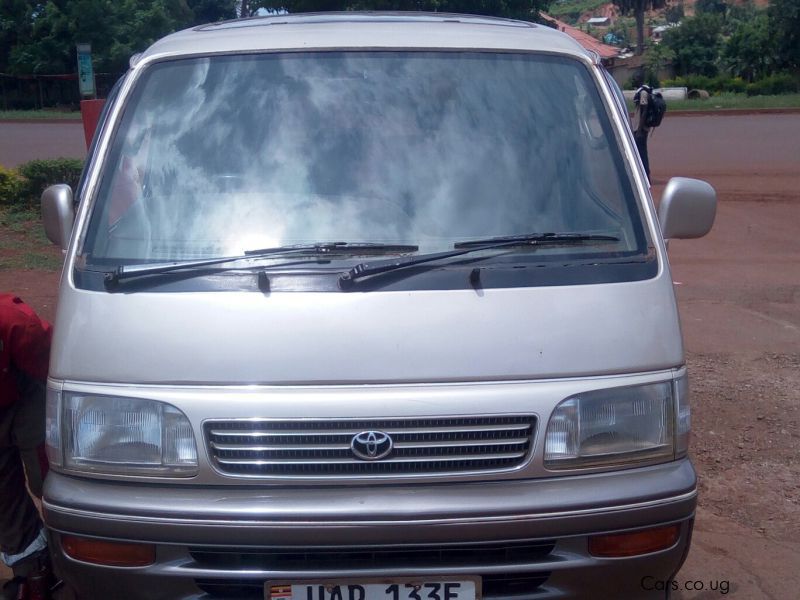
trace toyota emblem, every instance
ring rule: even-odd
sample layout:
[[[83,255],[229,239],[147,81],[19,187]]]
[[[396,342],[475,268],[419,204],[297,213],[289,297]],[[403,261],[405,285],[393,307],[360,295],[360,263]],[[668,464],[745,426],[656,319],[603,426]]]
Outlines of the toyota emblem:
[[[350,446],[353,453],[359,459],[370,461],[379,460],[385,457],[391,452],[393,445],[391,437],[387,434],[381,431],[364,431],[359,433],[352,438]]]

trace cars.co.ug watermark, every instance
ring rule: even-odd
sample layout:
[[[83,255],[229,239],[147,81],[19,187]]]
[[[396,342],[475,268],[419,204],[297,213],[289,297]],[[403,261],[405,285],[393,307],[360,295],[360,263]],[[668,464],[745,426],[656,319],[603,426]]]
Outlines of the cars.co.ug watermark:
[[[725,595],[729,593],[730,589],[730,581],[726,580],[679,580],[675,579],[671,580],[664,580],[651,576],[644,576],[640,582],[641,588],[645,591],[649,591],[662,592],[668,590],[676,592],[679,591],[685,591],[689,592],[694,591],[717,591],[721,595]]]

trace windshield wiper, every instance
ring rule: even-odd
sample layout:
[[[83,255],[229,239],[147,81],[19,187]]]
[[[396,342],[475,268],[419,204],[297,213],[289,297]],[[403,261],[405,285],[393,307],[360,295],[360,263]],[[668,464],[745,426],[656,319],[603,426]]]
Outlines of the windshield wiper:
[[[276,250],[297,249],[304,251],[312,250],[314,254],[338,254],[363,252],[366,253],[405,253],[414,252],[419,249],[417,245],[399,244],[392,244],[376,242],[350,242],[339,241],[335,242],[326,242],[300,246],[286,246],[278,248],[269,248],[250,250],[244,252],[244,256],[260,255],[265,252],[272,253]]]
[[[455,257],[478,251],[510,247],[546,245],[553,244],[577,244],[589,241],[605,241],[610,242],[619,241],[619,238],[608,235],[558,233],[538,233],[532,234],[489,238],[482,240],[472,240],[454,243],[455,250],[419,255],[397,259],[392,259],[369,263],[360,263],[341,275],[339,279],[339,287],[343,290],[349,290],[358,280],[375,275],[386,273],[419,265]]]
[[[454,244],[454,248],[469,248],[499,242],[508,242],[523,245],[551,244],[593,242],[615,242],[620,241],[618,237],[609,235],[597,234],[563,233],[554,233],[537,233],[494,237],[474,240],[470,240]]]
[[[180,261],[165,263],[151,263],[135,265],[121,265],[112,271],[105,273],[104,278],[106,288],[113,287],[122,280],[149,275],[175,272],[194,269],[243,260],[282,255],[305,255],[312,256],[354,253],[399,253],[414,252],[418,250],[418,246],[414,245],[372,243],[326,242],[314,244],[285,246],[248,250],[241,255],[196,260]]]

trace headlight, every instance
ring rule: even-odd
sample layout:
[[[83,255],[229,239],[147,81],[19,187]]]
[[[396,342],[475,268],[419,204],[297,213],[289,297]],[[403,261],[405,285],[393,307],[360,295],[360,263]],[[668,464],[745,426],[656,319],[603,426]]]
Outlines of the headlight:
[[[57,458],[53,462],[71,470],[115,474],[167,476],[191,476],[197,473],[197,449],[191,425],[183,412],[168,404],[152,400],[67,393],[63,393],[61,411],[57,410],[57,391],[49,397],[47,422],[48,442],[48,455]],[[58,446],[63,443],[63,462]]]
[[[688,397],[682,380],[637,386],[597,390],[567,398],[556,407],[547,426],[544,462],[547,469],[568,469],[629,464],[643,461],[670,460],[680,453],[686,454],[689,422]]]

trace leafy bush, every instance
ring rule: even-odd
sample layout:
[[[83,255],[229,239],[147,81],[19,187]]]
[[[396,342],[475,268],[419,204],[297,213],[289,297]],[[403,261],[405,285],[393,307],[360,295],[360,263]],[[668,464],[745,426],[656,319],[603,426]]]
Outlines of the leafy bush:
[[[713,78],[700,75],[689,75],[662,82],[665,87],[685,87],[689,89],[702,89],[714,94],[727,93],[744,93],[748,84],[742,79],[738,77],[732,77],[725,75],[719,75]]]
[[[787,73],[778,73],[762,79],[746,86],[746,92],[748,96],[765,95],[773,95],[797,92],[800,91],[800,78]]]
[[[702,75],[687,75],[684,79],[686,82],[686,87],[690,89],[703,89],[709,91],[715,91],[711,89],[714,78]]]
[[[732,77],[718,76],[718,92],[744,93],[748,83],[740,77]]]
[[[6,204],[8,205],[15,204],[20,201],[20,198],[23,194],[24,181],[15,170],[7,169],[0,165],[0,204]]]
[[[38,205],[41,194],[46,187],[58,183],[65,183],[76,189],[82,171],[83,160],[68,158],[33,160],[18,167],[17,172],[23,178],[20,192],[16,202],[30,207]]]

